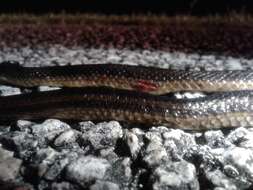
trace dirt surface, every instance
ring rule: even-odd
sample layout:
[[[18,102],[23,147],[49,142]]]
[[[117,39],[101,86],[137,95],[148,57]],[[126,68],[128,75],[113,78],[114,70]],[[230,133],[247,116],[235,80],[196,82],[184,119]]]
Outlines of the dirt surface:
[[[61,44],[68,47],[73,46],[78,46],[98,48],[137,49],[159,50],[170,51],[170,52],[179,51],[187,53],[212,53],[226,55],[252,57],[253,41],[249,40],[253,38],[253,19],[249,16],[242,16],[238,15],[223,17],[206,17],[200,18],[181,16],[174,17],[158,16],[149,17],[139,16],[111,16],[106,20],[106,16],[90,16],[84,15],[76,16],[66,15],[62,17],[52,16],[30,17],[27,15],[19,18],[3,16],[0,19],[0,33],[1,43],[13,47],[42,44]]]

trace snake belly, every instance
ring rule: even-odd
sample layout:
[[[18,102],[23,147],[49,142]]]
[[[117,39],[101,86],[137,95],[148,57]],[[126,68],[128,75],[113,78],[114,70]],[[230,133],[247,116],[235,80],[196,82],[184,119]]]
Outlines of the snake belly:
[[[3,121],[7,120],[26,119],[30,120],[39,119],[54,118],[70,120],[112,120],[125,121],[133,123],[141,123],[151,125],[165,125],[174,128],[178,128],[188,130],[203,130],[230,127],[247,126],[253,126],[253,91],[242,91],[218,93],[209,96],[193,99],[184,99],[178,100],[164,96],[159,96],[141,92],[107,88],[101,88],[87,87],[85,88],[80,88],[66,89],[44,92],[0,97],[0,120]]]
[[[76,87],[81,87],[94,86],[99,87],[104,86],[121,89],[134,90],[142,91],[154,94],[162,94],[171,92],[186,91],[202,91],[206,92],[223,91],[253,90],[253,74],[252,70],[247,70],[243,71],[239,70],[227,71],[190,71],[165,69],[150,67],[113,64],[99,64],[85,65],[63,66],[39,67],[23,67],[17,64],[2,63],[0,66],[0,82],[16,86],[26,87],[43,86]]]

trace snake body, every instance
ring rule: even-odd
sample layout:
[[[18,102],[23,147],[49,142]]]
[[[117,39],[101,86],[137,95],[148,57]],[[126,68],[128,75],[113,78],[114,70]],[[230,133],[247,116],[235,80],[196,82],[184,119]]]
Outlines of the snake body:
[[[141,92],[122,90],[107,88],[99,88],[87,87],[87,88],[60,90],[45,92],[0,97],[0,119],[4,120],[19,119],[33,119],[54,118],[76,120],[110,120],[129,121],[135,123],[142,123],[158,125],[164,125],[185,129],[202,130],[206,129],[224,127],[249,126],[253,126],[253,119],[252,115],[253,107],[253,92],[232,92],[220,93],[197,99],[179,100],[175,101],[175,99],[164,96],[158,96]]]
[[[27,87],[42,86],[54,86],[67,87],[106,86],[114,88],[122,89],[143,91],[154,94],[162,94],[170,92],[187,91],[226,91],[249,90],[253,90],[253,72],[250,70],[240,71],[242,70],[226,71],[190,71],[178,70],[164,69],[152,67],[136,66],[113,64],[101,64],[85,65],[63,66],[41,67],[22,67],[16,64],[9,65],[9,63],[0,65],[0,82],[3,82],[17,86]]]
[[[244,126],[253,126],[253,90],[253,71],[185,71],[162,69],[147,67],[106,64],[100,65],[60,66],[50,67],[28,68],[17,65],[2,64],[0,67],[0,82],[18,86],[29,87],[42,85],[76,87],[86,87],[59,90],[55,91],[0,97],[0,120],[53,118],[77,120],[115,120],[158,125],[163,124],[172,127],[187,129],[200,130],[218,128]],[[157,94],[167,93],[176,91],[216,91],[216,93],[201,98],[180,100]]]

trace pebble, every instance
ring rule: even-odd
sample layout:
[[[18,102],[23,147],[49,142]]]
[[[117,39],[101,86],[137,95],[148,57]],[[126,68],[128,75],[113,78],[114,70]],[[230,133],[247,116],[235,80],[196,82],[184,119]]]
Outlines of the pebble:
[[[14,152],[9,151],[5,149],[3,149],[0,145],[0,180],[1,182],[14,181],[19,174],[19,170],[20,170],[22,164],[22,160],[17,158],[14,158]]]
[[[195,139],[191,134],[187,133],[182,130],[176,129],[170,129],[167,131],[163,132],[163,128],[161,128],[161,133],[163,141],[163,145],[166,149],[167,153],[169,153],[171,158],[177,160],[182,158],[182,157],[191,147],[196,145]]]
[[[71,146],[71,144],[76,142],[77,139],[80,134],[81,133],[77,131],[72,129],[68,129],[70,130],[67,130],[60,134],[54,141],[54,145],[57,147],[62,147]]]
[[[39,140],[35,137],[33,135],[18,131],[13,131],[15,132],[10,132],[3,134],[5,135],[0,135],[0,143],[1,143],[6,147],[14,151],[15,149],[16,154],[20,157],[26,160],[29,159],[32,154],[41,146],[43,142],[39,142]]]
[[[21,94],[21,90],[19,88],[2,85],[0,85],[0,94],[1,96],[5,96],[16,95]]]
[[[247,148],[253,148],[253,132],[252,130],[241,127],[236,129],[235,130],[230,132],[226,139],[229,142],[237,146]]]
[[[216,170],[207,172],[206,171],[207,175],[208,176],[206,176],[208,180],[209,180],[213,183],[216,188],[215,189],[233,190],[238,190],[238,189],[234,183],[233,184],[233,179],[231,179],[219,170]]]
[[[166,189],[170,189],[191,190],[199,190],[199,183],[197,179],[197,176],[195,166],[190,163],[185,162],[187,161],[179,161],[181,162],[177,162],[169,163],[165,165],[161,165],[156,168],[152,174],[151,178],[153,178],[153,183],[152,188],[155,190]]]
[[[31,132],[31,128],[29,128],[35,124],[36,123],[30,122],[32,121],[22,120],[18,120],[15,125],[14,128],[14,130],[22,131],[23,132],[29,133]]]
[[[120,190],[119,186],[116,184],[111,182],[98,180],[94,183],[96,184],[91,185],[90,190]]]
[[[115,121],[110,121],[112,122],[108,122],[100,123],[90,128],[82,135],[82,139],[85,144],[91,144],[92,147],[96,150],[111,147],[109,146],[113,146],[116,144],[117,140],[123,136],[123,133],[122,128],[119,123]]]
[[[242,180],[240,181],[249,181],[249,182],[253,181],[253,150],[239,147],[234,147],[225,151],[221,160],[222,160],[223,165],[230,165],[234,167],[239,173],[238,177]]]
[[[206,132],[205,131],[204,136],[208,146],[212,147],[213,148],[223,147],[227,144],[229,144],[226,140],[221,130],[219,130],[213,131],[211,130]]]
[[[106,174],[104,178],[108,180],[114,179],[112,180],[115,181],[120,185],[121,189],[122,188],[126,186],[127,186],[132,183],[133,175],[132,177],[132,172],[133,172],[131,167],[132,165],[132,160],[128,157],[122,157],[112,163],[111,162],[111,167]]]
[[[106,172],[110,166],[109,162],[105,159],[97,158],[93,156],[82,156],[68,165],[66,169],[66,179],[79,184],[84,187],[87,187],[87,185],[92,183],[95,181],[100,179],[100,180],[104,178]]]
[[[0,161],[0,181],[4,182],[11,181],[15,180],[18,176],[20,168],[22,164],[22,161],[23,160],[12,157],[11,158],[7,158],[3,160]]]
[[[146,148],[143,152],[143,161],[145,161],[147,165],[151,168],[155,166],[159,165],[164,162],[170,159],[165,148],[162,143],[161,139],[158,137],[154,135],[155,136],[151,136],[150,142],[148,143]]]
[[[45,138],[50,141],[52,140],[58,135],[64,131],[70,129],[70,127],[69,125],[65,123],[60,121],[60,120],[53,119],[49,119],[40,124],[36,124],[31,127],[32,133],[34,135]]]
[[[134,128],[130,130],[124,130],[124,134],[123,138],[126,143],[128,148],[129,148],[131,155],[132,158],[135,159],[136,159],[140,152],[140,151],[144,144],[142,136],[144,135],[143,131],[137,128]]]
[[[75,128],[83,133],[85,133],[90,130],[92,129],[90,128],[92,128],[96,125],[92,122],[90,121],[86,121],[78,123],[77,127],[76,125]]]
[[[13,157],[14,153],[15,152],[9,151],[5,149],[0,146],[0,162],[6,159]]]

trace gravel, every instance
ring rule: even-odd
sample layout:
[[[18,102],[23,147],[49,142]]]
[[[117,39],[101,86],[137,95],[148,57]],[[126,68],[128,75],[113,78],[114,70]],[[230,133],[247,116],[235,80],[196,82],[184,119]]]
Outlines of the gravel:
[[[89,121],[66,123],[62,121],[48,118],[47,120],[35,123],[30,121],[19,120],[9,126],[1,125],[0,130],[0,189],[27,189],[34,190],[51,189],[55,190],[106,189],[130,189],[134,190],[149,189],[163,189],[190,190],[207,189],[224,190],[228,189],[243,190],[251,189],[253,185],[253,130],[244,128],[221,130],[214,130],[199,132],[170,129],[163,126],[151,126],[147,128],[141,128],[135,125],[124,125],[116,121],[96,123]],[[101,49],[83,49],[79,47],[67,48],[60,45],[56,45],[48,48],[41,46],[32,49],[27,47],[17,49],[5,48],[0,50],[0,61],[9,60],[17,61],[26,66],[36,66],[73,64],[112,63],[153,66],[165,68],[192,69],[205,69],[209,70],[220,69],[247,69],[252,68],[251,61],[243,58],[227,57],[212,55],[204,55],[162,52],[161,51]],[[14,94],[27,93],[22,89],[4,86],[0,86],[1,96]],[[53,90],[47,87],[40,87],[38,91]],[[191,95],[178,94],[179,97],[191,97]]]
[[[127,129],[123,127],[116,121],[87,125],[92,127],[83,130],[84,122],[72,124],[74,129],[67,127],[60,127],[69,125],[60,121],[51,119],[41,123],[30,123],[26,126],[31,129],[22,131],[16,126],[14,131],[5,132],[1,135],[0,142],[2,146],[0,150],[0,169],[4,175],[0,175],[0,180],[5,182],[28,183],[35,189],[58,188],[74,189],[91,188],[104,189],[108,188],[117,189],[144,189],[148,187],[152,189],[198,189],[216,187],[226,189],[247,189],[252,186],[253,166],[253,152],[252,148],[253,144],[251,139],[252,131],[244,128],[229,131],[226,135],[223,131],[208,131],[200,134],[174,129],[169,129],[162,126],[145,129],[135,128]],[[54,134],[54,138],[48,138],[49,135],[38,135],[31,130],[38,125],[49,133]],[[15,125],[19,125],[25,121],[18,121]],[[58,128],[63,129],[60,133]]]
[[[101,158],[97,158],[92,156],[82,156],[73,162],[69,164],[66,168],[66,177],[65,175],[66,180],[72,181],[74,183],[80,184],[81,186],[85,188],[94,182],[94,181],[104,179],[106,172],[110,166],[109,162],[105,159]]]
[[[41,46],[40,45],[31,47],[27,46],[22,48],[11,48],[7,47],[0,50],[0,62],[5,61],[16,61],[25,66],[67,65],[66,64],[74,65],[81,64],[98,64],[109,63],[122,64],[135,65],[154,66],[164,68],[187,69],[199,69],[204,68],[207,70],[217,70],[228,69],[232,70],[253,68],[252,59],[248,59],[241,57],[237,57],[214,55],[187,54],[180,52],[173,52],[173,53],[162,51],[138,50],[132,50],[124,49],[126,50],[112,49],[95,49],[91,48],[89,49],[77,46],[75,47],[65,47],[61,45],[55,45]]]

